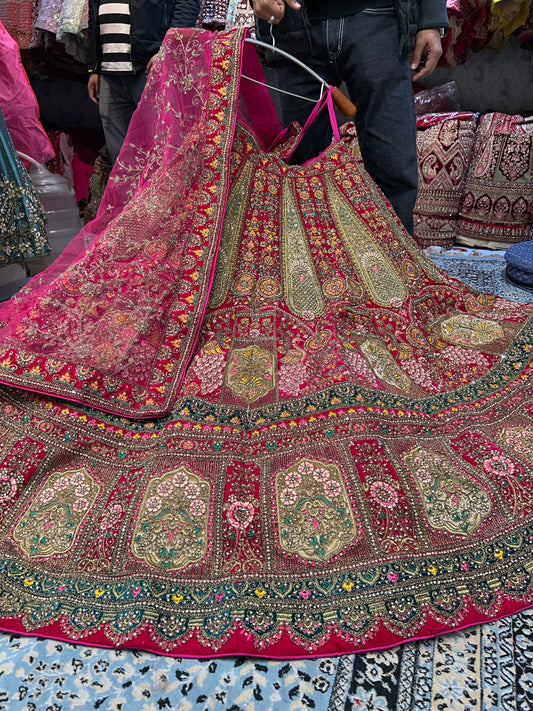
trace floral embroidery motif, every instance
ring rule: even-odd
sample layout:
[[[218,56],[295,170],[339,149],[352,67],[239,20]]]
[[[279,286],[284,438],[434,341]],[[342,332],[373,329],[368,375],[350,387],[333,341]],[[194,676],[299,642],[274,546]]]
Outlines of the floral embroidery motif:
[[[533,427],[509,427],[503,429],[500,434],[500,439],[503,445],[512,452],[528,459],[533,459]]]
[[[227,384],[235,394],[248,402],[253,402],[265,396],[276,385],[275,372],[275,357],[273,353],[255,345],[244,348],[231,350],[228,361],[230,366],[226,379]]]
[[[189,471],[183,466],[162,476],[157,476],[150,480],[142,500],[133,533],[131,550],[133,555],[154,567],[165,570],[180,570],[192,563],[196,563],[204,559],[207,549],[207,529],[209,517],[210,484]]]
[[[279,543],[284,552],[296,554],[303,559],[326,562],[360,537],[359,523],[354,515],[347,491],[339,468],[335,465],[309,459],[303,459],[287,469],[278,473],[275,482]]]
[[[201,392],[204,394],[209,394],[217,390],[222,384],[225,365],[225,355],[221,347],[215,339],[211,339],[194,358],[192,366],[193,371],[201,384]]]
[[[503,337],[504,333],[502,326],[496,321],[489,319],[484,319],[474,316],[466,314],[458,314],[447,319],[441,323],[441,332],[442,338],[451,343],[469,346],[478,346],[485,345]]]
[[[23,481],[23,476],[17,472],[2,468],[0,471],[0,505],[3,507],[13,502],[17,497],[19,488]]]
[[[39,491],[32,504],[27,510],[14,529],[13,536],[27,556],[34,558],[64,554],[71,549],[81,525],[91,509],[100,491],[100,486],[84,468],[77,470],[53,473],[46,481],[46,485]]]
[[[421,495],[422,502],[430,525],[437,530],[444,530],[452,534],[465,536],[473,534],[490,515],[493,507],[489,492],[480,484],[475,482],[464,472],[458,473],[456,464],[439,454],[417,447],[404,456],[404,460],[411,472]]]
[[[305,363],[306,355],[304,351],[296,346],[288,351],[286,355],[281,358],[282,364],[279,369],[279,387],[280,391],[289,395],[298,396],[302,387],[308,382],[309,377],[309,373]]]

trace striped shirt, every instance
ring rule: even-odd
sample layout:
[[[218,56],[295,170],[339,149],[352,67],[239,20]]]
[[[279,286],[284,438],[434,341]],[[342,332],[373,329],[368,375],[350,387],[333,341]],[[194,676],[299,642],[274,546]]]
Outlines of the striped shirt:
[[[98,15],[100,42],[102,50],[102,59],[101,72],[133,73],[131,54],[131,18],[129,2],[113,2],[106,0],[101,0]]]

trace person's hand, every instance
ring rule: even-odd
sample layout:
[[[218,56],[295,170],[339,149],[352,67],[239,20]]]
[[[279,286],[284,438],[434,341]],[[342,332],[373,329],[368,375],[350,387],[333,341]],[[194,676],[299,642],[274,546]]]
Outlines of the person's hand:
[[[156,54],[152,56],[148,62],[147,67],[146,65],[145,73],[148,75],[154,63],[157,56],[157,52]]]
[[[92,73],[89,78],[88,83],[88,93],[89,97],[95,104],[99,105],[100,76],[98,74]]]
[[[439,29],[425,29],[418,32],[415,38],[415,42],[411,64],[411,69],[414,73],[412,77],[412,81],[416,81],[430,75],[435,68],[442,54],[442,47]]]
[[[285,6],[288,5],[294,10],[298,10],[301,8],[301,4],[296,0],[253,0],[253,7],[255,16],[268,22],[271,24],[278,24],[284,16],[285,12]]]

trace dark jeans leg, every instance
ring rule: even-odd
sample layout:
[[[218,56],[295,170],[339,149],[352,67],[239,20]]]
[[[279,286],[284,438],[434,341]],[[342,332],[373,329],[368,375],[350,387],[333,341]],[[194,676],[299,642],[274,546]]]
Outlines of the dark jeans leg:
[[[329,83],[338,85],[345,80],[351,98],[357,106],[356,122],[359,142],[365,166],[371,176],[389,200],[408,231],[413,234],[413,212],[418,186],[415,113],[408,58],[399,55],[399,27],[392,7],[366,10],[342,19],[313,22],[310,29],[314,56],[302,59]],[[295,155],[295,162],[302,162],[316,155],[330,143],[332,134],[327,114],[324,110]],[[303,71],[285,62],[280,65],[279,86],[295,93],[317,97],[319,90],[317,82]],[[312,109],[312,104],[281,94],[282,120],[285,125],[294,119],[303,124]]]
[[[399,28],[392,8],[376,8],[363,11],[345,19],[342,58],[339,66],[351,97],[357,107],[356,122],[357,132],[365,167],[391,203],[400,219],[408,231],[413,234],[413,213],[418,187],[416,140],[416,122],[409,62],[407,57],[399,55]]]
[[[100,75],[100,90],[99,109],[107,147],[112,161],[115,162],[120,152],[132,116],[141,98],[146,81],[145,71],[141,71],[134,75]]]

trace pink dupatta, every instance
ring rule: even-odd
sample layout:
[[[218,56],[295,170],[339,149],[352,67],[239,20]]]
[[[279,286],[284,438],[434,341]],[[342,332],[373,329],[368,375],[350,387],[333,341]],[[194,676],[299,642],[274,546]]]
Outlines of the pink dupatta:
[[[179,389],[195,345],[211,285],[228,190],[229,155],[233,137],[242,53],[234,50],[233,32],[218,34],[191,30],[169,32],[149,78],[148,89],[132,120],[121,154],[113,171],[96,219],[86,226],[58,260],[47,271],[32,280],[28,287],[0,308],[0,381],[17,387],[53,395],[129,417],[153,417],[169,411]],[[281,130],[269,101],[266,110],[252,112],[254,127],[268,145]],[[263,74],[251,45],[242,50],[249,55],[251,73],[260,78]],[[254,97],[256,104],[265,88],[246,82],[243,91]]]

